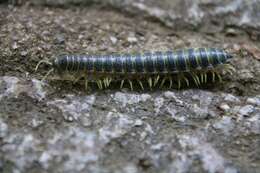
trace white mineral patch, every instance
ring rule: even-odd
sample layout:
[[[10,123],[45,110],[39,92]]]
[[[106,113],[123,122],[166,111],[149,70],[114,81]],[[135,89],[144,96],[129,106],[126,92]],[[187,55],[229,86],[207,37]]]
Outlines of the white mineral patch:
[[[77,127],[71,127],[63,132],[58,132],[51,138],[47,141],[48,145],[44,152],[39,156],[39,161],[42,166],[47,169],[54,162],[63,164],[64,170],[68,172],[75,172],[81,171],[90,164],[95,163],[98,159],[98,154],[101,148],[97,144],[97,138],[96,134]],[[66,159],[62,161],[65,157]]]
[[[3,140],[5,144],[5,145],[2,146],[2,151],[7,154],[5,154],[5,158],[13,162],[17,168],[21,171],[25,170],[27,167],[27,165],[30,165],[37,160],[37,154],[35,151],[36,147],[39,143],[39,141],[35,138],[34,138],[32,134],[24,134],[20,133],[16,134],[14,133],[9,136],[5,137]]]
[[[230,110],[230,106],[229,105],[225,103],[221,103],[221,105],[219,106],[221,110],[222,110],[226,112],[229,110]]]
[[[247,99],[247,103],[250,104],[257,105],[255,106],[260,106],[260,96],[256,96],[258,97],[252,97]]]
[[[232,118],[227,116],[223,116],[221,119],[214,124],[213,123],[213,127],[219,130],[222,130],[223,131],[225,135],[229,135],[231,131],[232,130],[233,130],[235,126],[233,122],[232,123]]]
[[[109,112],[104,118],[104,122],[103,126],[99,129],[99,134],[100,140],[104,142],[105,143],[109,142],[112,139],[120,137],[130,131],[135,122],[134,120],[133,120],[127,115],[116,112]]]
[[[247,116],[254,112],[255,109],[254,106],[250,105],[246,105],[244,106],[239,110],[239,114],[242,115]]]
[[[91,110],[92,106],[94,103],[96,98],[95,95],[85,96],[79,96],[69,95],[64,99],[56,99],[47,103],[49,105],[53,105],[59,108],[62,112],[65,119],[69,121],[77,120],[84,117],[86,118],[89,117],[89,113]]]
[[[122,107],[124,107],[129,104],[129,105],[136,104],[141,102],[145,102],[151,99],[152,97],[148,94],[132,94],[120,92],[116,92],[115,95],[112,95],[112,98],[117,102],[122,104]]]
[[[226,165],[226,161],[224,159],[211,144],[205,141],[204,137],[195,135],[185,134],[184,135],[180,135],[178,138],[181,145],[186,152],[182,154],[189,156],[189,161],[191,158],[195,159],[197,155],[202,162],[203,169],[207,172],[211,173],[222,172],[226,172],[224,171],[230,167],[228,167],[224,166]]]
[[[162,97],[157,97],[156,99],[155,97],[154,104],[155,115],[158,115],[160,112],[161,108],[164,104],[165,99]]]
[[[8,126],[5,122],[4,123],[2,119],[0,119],[0,138],[2,138],[6,136],[8,132]]]
[[[240,103],[240,102],[239,98],[231,94],[222,94],[223,98],[224,96],[224,101],[235,103]]]
[[[37,79],[27,80],[20,79],[16,77],[8,76],[3,76],[5,77],[0,77],[0,88],[4,88],[1,90],[0,91],[0,99],[4,97],[8,97],[10,98],[12,97],[17,98],[21,93],[25,93],[29,96],[38,100],[40,100],[44,99],[46,95],[46,91],[42,88],[45,84],[38,80]]]

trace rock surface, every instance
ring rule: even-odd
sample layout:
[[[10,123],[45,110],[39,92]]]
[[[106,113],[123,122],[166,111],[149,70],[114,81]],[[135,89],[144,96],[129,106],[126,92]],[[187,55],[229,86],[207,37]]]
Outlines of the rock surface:
[[[22,6],[0,5],[0,163],[0,172],[76,172],[106,173],[113,172],[119,173],[160,172],[175,172],[179,173],[198,172],[218,173],[255,172],[260,172],[260,63],[250,46],[260,48],[258,40],[259,20],[259,1],[209,1],[167,1],[109,0],[101,1],[97,0],[85,1],[84,6],[77,6],[82,0],[67,0],[51,1],[35,0],[23,5],[23,1],[11,1]],[[199,47],[201,46],[225,48],[233,52],[235,56],[231,63],[238,69],[235,75],[224,75],[224,83],[209,84],[199,88],[185,88],[178,90],[130,91],[126,89],[119,90],[117,87],[103,91],[93,90],[85,93],[83,85],[70,82],[51,79],[45,82],[39,81],[49,69],[48,65],[42,65],[36,73],[34,69],[39,60],[52,58],[61,53],[102,53],[176,49],[186,47]],[[37,3],[39,6],[31,6],[30,3]],[[175,26],[182,30],[174,30]],[[69,6],[65,9],[60,5]],[[47,4],[47,7],[40,4]],[[160,22],[168,26],[161,25]]]

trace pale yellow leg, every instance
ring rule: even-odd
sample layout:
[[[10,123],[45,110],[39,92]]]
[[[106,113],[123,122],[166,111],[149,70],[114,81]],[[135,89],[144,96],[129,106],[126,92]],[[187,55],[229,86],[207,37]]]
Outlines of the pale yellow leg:
[[[215,80],[215,73],[216,72],[212,71],[212,81],[214,84]]]
[[[130,87],[131,91],[133,91],[133,86],[132,81],[128,79],[128,80]]]
[[[49,70],[45,76],[41,79],[41,82],[45,80],[49,74],[53,72],[54,70],[55,69],[50,69],[52,70]]]
[[[203,74],[201,72],[200,77],[201,79],[201,83],[203,83]]]
[[[207,83],[207,73],[205,71],[204,76],[204,82]]]
[[[112,78],[108,78],[107,81],[107,83],[108,87],[109,87],[112,81]]]
[[[153,83],[152,82],[152,78],[150,77],[148,78],[148,82],[150,89],[151,91],[152,89]]]
[[[162,88],[165,82],[166,78],[167,77],[164,77],[160,85],[160,88]]]
[[[192,73],[191,74],[191,75],[197,87],[199,86],[199,84],[195,75],[197,75]]]
[[[154,86],[156,86],[160,78],[159,74],[155,79],[154,82]]]
[[[103,81],[105,89],[106,87],[107,89],[107,78],[104,78]]]
[[[179,76],[178,77],[178,89],[182,88],[181,87],[181,80]]]
[[[98,79],[100,80],[97,80],[97,84],[100,90],[102,90],[103,89],[102,80]]]
[[[77,83],[82,77],[83,76],[80,76],[76,78],[75,79],[73,82],[73,84]]]
[[[218,77],[220,82],[222,82],[222,78],[219,73],[216,73],[217,77]]]
[[[122,80],[120,85],[120,89],[122,89],[124,84],[124,80]]]
[[[195,74],[195,78],[196,78],[199,85],[201,84],[200,80],[198,75]]]
[[[87,92],[88,88],[88,81],[89,80],[85,79],[85,89]]]
[[[173,85],[172,78],[173,77],[169,77],[169,83],[170,81],[169,88],[169,89],[172,88],[172,83]]]
[[[189,81],[184,75],[183,78],[185,81],[187,86],[189,87]]]
[[[144,90],[144,88],[142,82],[139,80],[137,80],[142,90]]]

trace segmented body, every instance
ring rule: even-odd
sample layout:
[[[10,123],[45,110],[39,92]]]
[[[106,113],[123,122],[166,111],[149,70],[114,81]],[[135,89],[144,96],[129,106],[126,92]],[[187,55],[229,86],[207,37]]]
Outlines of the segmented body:
[[[54,59],[52,64],[54,69],[60,74],[65,73],[74,74],[77,78],[84,77],[88,80],[95,80],[98,84],[99,88],[107,87],[109,86],[111,81],[116,80],[128,80],[129,84],[133,79],[137,79],[139,82],[147,77],[149,86],[151,87],[158,83],[159,79],[162,78],[162,82],[163,84],[168,78],[172,87],[172,80],[176,79],[180,88],[180,82],[183,78],[189,86],[189,81],[186,77],[190,76],[197,85],[206,81],[208,72],[211,72],[213,80],[215,80],[215,74],[220,78],[219,73],[224,69],[230,72],[235,69],[233,67],[227,64],[228,60],[233,57],[224,51],[219,49],[211,48],[198,48],[194,49],[190,49],[176,50],[177,51],[153,52],[131,54],[94,55],[63,55]]]

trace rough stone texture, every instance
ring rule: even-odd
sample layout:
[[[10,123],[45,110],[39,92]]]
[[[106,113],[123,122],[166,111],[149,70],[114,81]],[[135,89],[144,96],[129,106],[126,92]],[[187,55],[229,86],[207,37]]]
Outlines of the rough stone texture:
[[[128,1],[106,1],[111,5],[105,8],[105,4],[79,7],[80,6],[54,7],[22,5],[13,7],[4,4],[0,6],[0,166],[0,172],[85,172],[98,173],[173,172],[181,173],[192,172],[228,173],[245,172],[260,172],[260,63],[254,50],[260,48],[252,28],[258,28],[259,22],[257,1],[209,1],[147,1]],[[51,75],[50,80],[45,82],[39,81],[49,69],[47,65],[42,65],[36,73],[33,69],[39,60],[52,58],[61,53],[85,53],[132,52],[150,50],[162,50],[201,46],[225,48],[234,53],[235,57],[231,63],[238,69],[235,75],[224,75],[224,83],[209,84],[199,88],[186,88],[179,90],[130,91],[126,89],[120,90],[116,88],[104,91],[93,90],[86,93],[83,85],[57,80]],[[158,20],[174,28],[175,22],[183,30],[175,30],[160,24]],[[66,4],[71,1],[44,1],[48,5],[55,3]],[[245,13],[244,23],[238,23]],[[184,28],[191,25],[196,31]],[[157,21],[150,20],[147,16],[153,16]],[[205,20],[209,22],[206,26],[201,26]],[[146,17],[137,15],[144,11]],[[118,12],[119,6],[122,12]]]
[[[259,34],[260,24],[259,18],[260,16],[260,0],[224,0],[226,1],[218,0],[159,0],[161,1],[155,0],[31,0],[27,1],[19,0],[11,0],[10,3],[15,4],[21,4],[25,3],[37,5],[59,6],[80,5],[102,4],[104,6],[110,6],[121,11],[140,16],[140,15],[153,18],[163,23],[167,26],[179,29],[185,28],[196,29],[200,29],[205,32],[210,33],[218,32],[226,29],[230,35],[237,34],[236,27],[244,28],[252,34],[252,36],[259,40],[260,36]]]

